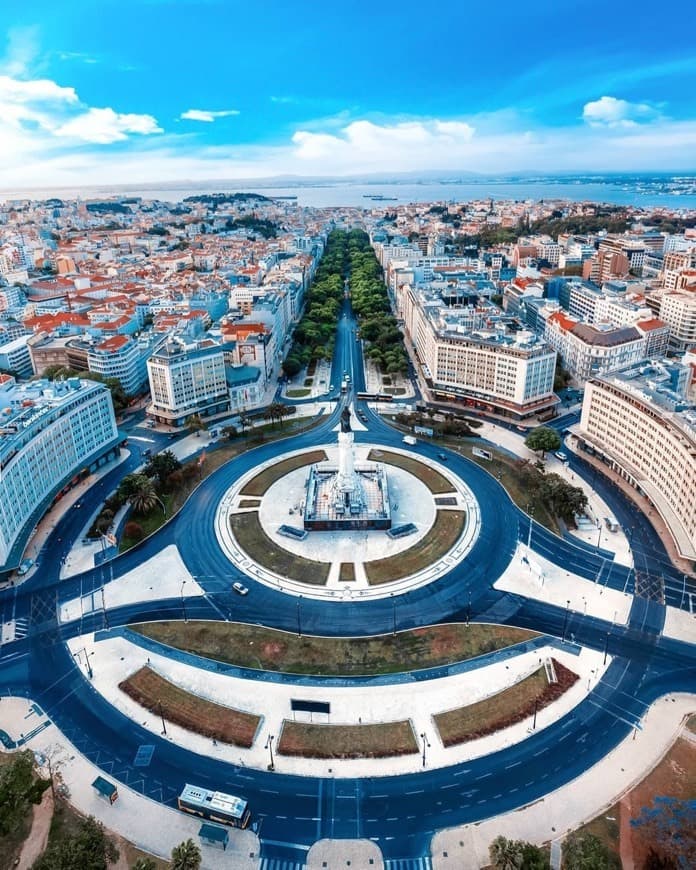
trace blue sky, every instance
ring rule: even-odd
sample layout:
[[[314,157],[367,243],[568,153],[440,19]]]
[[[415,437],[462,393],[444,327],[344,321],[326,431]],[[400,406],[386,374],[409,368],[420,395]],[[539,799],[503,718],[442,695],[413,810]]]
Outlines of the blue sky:
[[[65,0],[4,2],[0,43],[0,182],[4,187],[144,182],[157,180],[332,175],[434,170],[456,172],[696,170],[696,56],[691,5],[678,0],[665,11],[643,2],[595,2],[479,3],[445,0],[436,3],[359,0],[338,3],[322,0]]]

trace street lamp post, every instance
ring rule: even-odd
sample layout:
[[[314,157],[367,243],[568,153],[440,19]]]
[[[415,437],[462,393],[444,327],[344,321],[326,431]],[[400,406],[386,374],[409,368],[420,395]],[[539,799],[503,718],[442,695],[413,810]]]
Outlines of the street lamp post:
[[[167,735],[166,725],[163,713],[163,708],[161,700],[158,701],[159,711],[160,715],[162,724],[162,735]]]
[[[185,604],[184,591],[184,587],[186,584],[186,580],[183,580],[182,583],[180,592],[185,623],[187,623],[187,613]]]
[[[532,729],[535,730],[536,726],[537,717],[538,705],[538,698],[535,698],[533,721]]]
[[[562,641],[565,641],[566,637],[566,633],[569,611],[570,600],[567,600],[567,606],[565,611],[563,627],[562,634]]]
[[[86,649],[85,645],[80,652],[84,653],[86,669],[89,679],[93,679],[93,671],[89,660],[89,656]],[[79,650],[75,655],[79,658],[80,654]]]
[[[602,534],[601,522],[598,521],[598,538],[597,547],[599,550],[601,543],[601,532]]]
[[[422,761],[422,766],[425,767],[426,765],[426,747],[430,747],[430,744],[425,733],[423,731],[420,736],[423,742]]]
[[[274,738],[274,735],[269,735],[269,736],[266,742],[265,748],[268,748],[270,757],[270,762],[268,766],[268,770],[273,771],[274,769],[274,760],[272,746]]]
[[[610,633],[608,630],[605,637],[604,652],[603,665],[606,665],[608,649],[608,645],[609,641]]]
[[[471,590],[469,590],[468,597],[467,611],[466,620],[466,624],[468,627],[470,623],[471,613],[471,601],[472,595]]]

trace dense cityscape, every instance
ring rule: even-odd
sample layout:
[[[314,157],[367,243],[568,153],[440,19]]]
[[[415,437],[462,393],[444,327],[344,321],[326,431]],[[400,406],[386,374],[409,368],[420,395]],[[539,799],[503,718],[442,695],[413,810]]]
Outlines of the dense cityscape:
[[[318,3],[313,0],[26,0],[3,4],[0,37],[0,870],[692,870],[696,865],[696,71],[691,5],[679,0],[664,12],[624,0],[526,4]]]
[[[2,665],[32,657],[32,642],[53,634],[69,652],[50,673],[89,683],[127,721],[150,709],[153,728],[186,749],[243,747],[236,769],[265,768],[294,792],[296,774],[323,776],[322,757],[349,776],[385,776],[401,796],[400,775],[433,766],[436,790],[468,758],[460,710],[421,721],[409,703],[387,694],[389,708],[409,721],[404,746],[380,750],[356,732],[375,715],[361,702],[338,714],[342,762],[323,746],[322,725],[260,724],[259,714],[273,721],[278,700],[232,701],[254,724],[208,724],[228,694],[210,688],[193,719],[170,695],[201,691],[168,657],[161,641],[209,656],[209,641],[185,639],[196,619],[264,623],[297,635],[322,634],[326,607],[332,636],[388,633],[393,642],[438,619],[508,623],[506,639],[480,641],[520,652],[511,684],[496,671],[496,652],[479,659],[497,700],[525,683],[527,626],[556,637],[544,662],[549,687],[494,724],[482,700],[471,709],[490,747],[518,746],[514,723],[546,718],[549,736],[566,710],[592,703],[619,728],[652,732],[646,760],[667,751],[627,699],[644,666],[625,670],[617,697],[602,696],[607,661],[637,661],[623,646],[631,631],[693,644],[696,582],[696,211],[563,201],[394,202],[382,195],[366,196],[363,207],[318,208],[249,191],[192,194],[174,203],[122,194],[95,199],[11,199],[0,206],[0,569],[3,596]],[[242,782],[245,798],[186,784],[177,807],[218,823],[155,838],[95,811],[85,785],[110,803],[127,798],[133,778],[110,765],[94,781],[59,755],[60,740],[33,748],[40,767],[86,813],[155,854],[172,852],[173,867],[196,867],[203,847],[203,866],[257,867],[259,847],[232,840],[220,821],[260,838],[262,868],[302,867],[310,843],[328,836],[328,867],[383,861],[387,868],[472,867],[518,855],[521,867],[574,865],[615,866],[613,854],[594,834],[556,840],[532,819],[516,841],[505,824],[490,820],[478,846],[467,833],[453,865],[418,851],[388,859],[389,825],[378,808],[365,823],[385,859],[358,836],[362,822],[321,809],[318,837],[283,830],[293,816],[261,805],[260,783]],[[435,492],[455,489],[465,522],[449,531],[420,508],[414,472]],[[226,461],[233,471],[212,489],[223,562],[195,558],[213,544],[201,521],[216,468]],[[296,448],[331,441],[331,423],[343,409],[338,455],[328,447],[294,460],[281,440],[289,433]],[[40,702],[28,715],[59,717],[65,700],[42,681],[30,678]],[[403,451],[424,455],[461,481],[434,485]],[[521,783],[507,794],[477,799],[476,806],[514,809],[535,787]],[[274,455],[271,494],[249,474],[265,466],[252,457],[265,443]],[[633,816],[646,832],[638,848],[662,848],[652,809]],[[432,584],[450,583],[454,609],[414,597]],[[490,471],[517,505],[514,519],[478,477]],[[477,565],[487,551],[482,578],[452,581],[451,565]],[[231,664],[274,671],[277,663],[234,653]],[[102,828],[83,829],[93,848],[114,849]],[[182,516],[191,545],[161,534]],[[301,466],[337,455],[338,466],[315,465],[303,491]],[[330,705],[318,700],[297,703],[320,721]],[[455,683],[425,705],[452,707]],[[364,436],[397,452],[363,453]],[[53,847],[34,865],[52,868],[61,848]],[[576,828],[588,814],[583,809],[557,822]],[[170,804],[179,787],[169,781],[159,798]],[[551,605],[551,614],[515,603],[534,600]],[[498,534],[499,565],[491,556],[489,534]],[[171,637],[164,618],[185,620]],[[32,745],[26,732],[5,745]],[[262,643],[247,625],[244,644]],[[392,650],[407,670],[407,648]],[[455,796],[463,822],[469,802]],[[440,837],[453,848],[443,817]],[[334,794],[353,793],[349,778]],[[492,581],[504,597],[489,599]],[[206,799],[218,810],[196,809]]]

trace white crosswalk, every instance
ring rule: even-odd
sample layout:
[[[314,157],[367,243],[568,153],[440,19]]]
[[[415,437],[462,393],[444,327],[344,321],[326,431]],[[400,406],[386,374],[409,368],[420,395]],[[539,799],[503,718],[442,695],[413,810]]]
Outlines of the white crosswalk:
[[[259,870],[304,870],[306,864],[283,859],[269,858],[262,858],[259,866]]]
[[[432,870],[432,864],[430,856],[424,856],[419,858],[389,859],[385,860],[384,865],[385,870]]]

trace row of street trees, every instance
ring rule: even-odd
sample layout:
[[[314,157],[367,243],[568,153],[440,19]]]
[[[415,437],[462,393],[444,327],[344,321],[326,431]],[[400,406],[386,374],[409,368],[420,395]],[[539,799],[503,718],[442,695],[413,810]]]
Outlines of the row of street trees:
[[[314,360],[331,359],[334,347],[337,318],[344,292],[344,282],[348,269],[348,238],[350,234],[340,230],[335,230],[329,234],[326,247],[308,292],[304,315],[294,331],[292,346],[282,366],[287,377],[292,377],[300,372],[302,368]]]
[[[352,305],[359,319],[361,338],[369,344],[365,354],[378,365],[384,374],[400,374],[407,370],[408,362],[403,342],[404,338],[391,311],[387,289],[383,279],[382,270],[370,243],[368,234],[360,230],[355,230],[350,234],[349,245],[350,269],[350,282]]]

